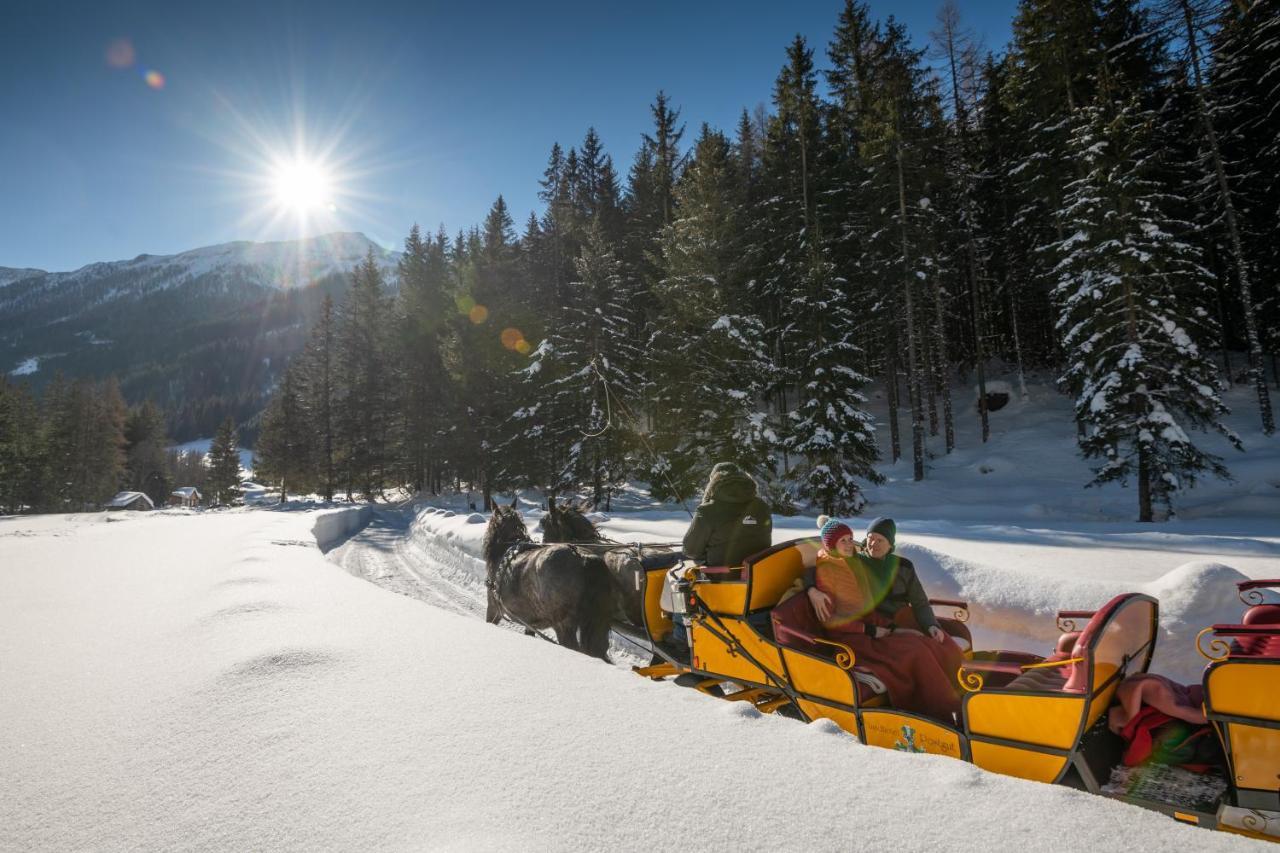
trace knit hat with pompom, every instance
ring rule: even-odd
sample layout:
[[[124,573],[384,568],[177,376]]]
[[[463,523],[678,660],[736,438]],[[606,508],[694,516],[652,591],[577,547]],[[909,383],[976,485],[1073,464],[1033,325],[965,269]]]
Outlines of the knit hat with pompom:
[[[837,542],[846,535],[853,535],[850,527],[842,522],[824,515],[820,515],[817,520],[817,524],[820,529],[820,534],[824,547],[829,551],[834,551]]]

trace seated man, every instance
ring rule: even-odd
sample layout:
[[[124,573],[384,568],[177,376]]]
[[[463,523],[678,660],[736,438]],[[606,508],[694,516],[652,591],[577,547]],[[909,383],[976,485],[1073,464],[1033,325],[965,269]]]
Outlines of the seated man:
[[[768,505],[758,497],[756,484],[752,477],[731,462],[721,462],[713,468],[701,503],[696,510],[690,527],[683,540],[683,550],[687,558],[707,566],[739,566],[748,557],[766,549],[772,544],[772,518]]]
[[[932,641],[925,643],[925,648],[955,687],[956,674],[963,661],[963,651],[940,627],[912,562],[907,558],[896,553],[896,524],[891,518],[876,518],[869,523],[864,541],[853,558],[859,562],[867,580],[873,602],[868,618],[893,633],[901,629],[926,634]],[[824,621],[830,617],[833,605],[831,596],[817,586],[816,572],[810,570],[805,573],[804,584],[818,618]],[[824,516],[818,520],[828,527],[839,523]],[[824,543],[829,530],[823,528]]]
[[[953,687],[953,677],[944,670],[933,648],[941,641],[927,638],[915,631],[897,631],[889,617],[877,612],[876,582],[869,569],[865,558],[858,554],[852,531],[847,525],[831,519],[822,526],[823,549],[812,574],[817,585],[809,591],[816,613],[829,637],[850,647],[859,665],[869,670],[885,684],[893,707],[922,714],[949,725],[954,722],[953,714],[960,709],[958,697]]]
[[[692,523],[683,540],[683,551],[686,558],[704,566],[739,566],[748,557],[766,549],[772,544],[772,518],[768,505],[758,497],[755,480],[732,462],[721,462],[714,466],[701,502],[694,514]],[[684,571],[678,567],[668,574],[668,587],[663,596],[663,610],[674,611],[677,593],[674,588]],[[673,638],[680,643],[688,642],[683,613],[673,613]]]

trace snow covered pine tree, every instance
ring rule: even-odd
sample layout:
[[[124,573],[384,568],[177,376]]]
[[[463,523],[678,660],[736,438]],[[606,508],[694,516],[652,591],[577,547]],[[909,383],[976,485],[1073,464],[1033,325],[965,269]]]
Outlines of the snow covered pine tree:
[[[1199,250],[1176,235],[1190,227],[1170,215],[1181,203],[1161,184],[1154,117],[1131,100],[1112,104],[1103,97],[1083,110],[1070,144],[1084,176],[1068,185],[1062,220],[1067,237],[1051,246],[1058,259],[1055,291],[1068,366],[1059,383],[1076,397],[1076,419],[1085,427],[1078,442],[1085,457],[1103,459],[1091,485],[1137,477],[1140,521],[1153,521],[1153,501],[1170,508],[1172,495],[1194,484],[1196,475],[1206,470],[1225,479],[1228,474],[1220,459],[1195,447],[1183,426],[1217,430],[1239,448],[1239,439],[1219,420],[1227,410],[1220,399],[1213,363],[1199,350],[1193,335],[1213,335],[1207,310],[1195,306],[1198,293],[1212,288],[1210,273],[1200,265]]]

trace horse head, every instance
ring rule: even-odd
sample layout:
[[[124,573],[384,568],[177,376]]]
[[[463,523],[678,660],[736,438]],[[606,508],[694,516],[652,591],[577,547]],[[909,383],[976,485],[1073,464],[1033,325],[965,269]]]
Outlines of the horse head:
[[[548,500],[548,510],[542,521],[544,542],[599,542],[606,541],[594,525],[585,515],[585,511],[590,507],[586,501],[578,505],[557,505],[553,499]]]
[[[488,523],[482,546],[482,553],[487,565],[495,565],[512,545],[517,543],[531,541],[523,519],[513,503],[507,507],[494,502],[493,511]]]

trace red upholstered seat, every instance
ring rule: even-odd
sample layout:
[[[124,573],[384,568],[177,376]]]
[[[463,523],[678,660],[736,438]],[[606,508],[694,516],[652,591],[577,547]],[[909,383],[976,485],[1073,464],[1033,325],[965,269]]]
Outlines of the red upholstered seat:
[[[1101,608],[1093,612],[1083,630],[1064,633],[1057,642],[1054,653],[1042,660],[1029,655],[1019,659],[1010,654],[1005,660],[981,660],[966,664],[965,670],[980,673],[989,682],[983,685],[1009,691],[1059,691],[1079,693],[1086,691],[1089,668],[1087,659],[1100,638],[1102,629],[1118,608],[1130,598],[1130,594],[1122,594],[1114,598]],[[1060,666],[1046,666],[1040,665],[1070,660],[1074,658],[1083,659],[1077,663],[1064,663]],[[995,680],[986,678],[995,674]],[[1073,611],[1077,616],[1084,612]]]
[[[797,594],[774,607],[771,613],[775,639],[780,645],[823,656],[828,656],[826,652],[820,649],[820,644],[813,643],[811,637],[826,637],[821,625],[806,594]]]
[[[1236,637],[1232,645],[1231,656],[1276,659],[1280,659],[1280,626],[1277,626],[1277,633],[1240,636]]]
[[[1100,638],[1101,631],[1116,610],[1129,598],[1129,593],[1116,596],[1095,612],[1077,638],[1070,654],[1070,658],[1086,658]],[[1054,668],[1055,672],[1065,673],[1066,681],[1060,689],[1070,692],[1084,692],[1088,686],[1087,682],[1089,669],[1086,661]]]
[[[1242,619],[1242,624],[1249,625],[1275,625],[1280,626],[1280,604],[1268,603],[1251,606],[1246,610]]]
[[[1061,691],[1066,690],[1068,665],[1062,667],[1040,668],[1027,670],[1004,687],[1006,691]]]
[[[1247,607],[1239,626],[1215,625],[1215,633],[1220,636],[1232,637],[1230,656],[1275,659],[1280,657],[1280,604],[1269,602]],[[1239,584],[1241,590],[1276,584],[1276,581],[1252,581]]]
[[[772,609],[771,614],[775,640],[779,645],[812,654],[832,661],[839,650],[834,647],[813,642],[813,638],[819,637],[826,639],[827,635],[821,625],[806,594],[796,594]],[[853,671],[874,675],[869,669],[856,666],[849,674],[857,688],[858,702],[867,702],[879,694],[867,684],[853,678]]]

